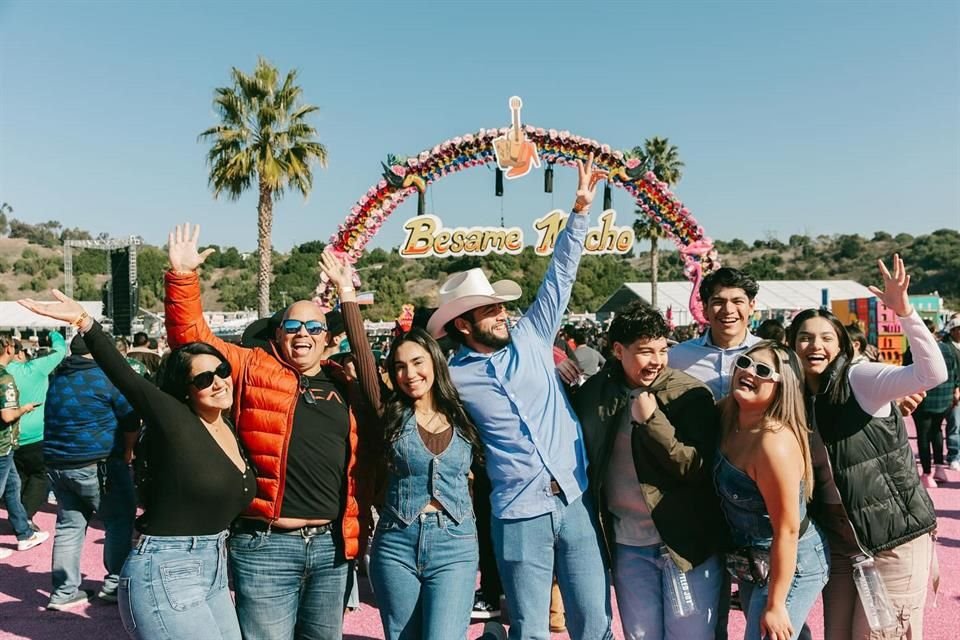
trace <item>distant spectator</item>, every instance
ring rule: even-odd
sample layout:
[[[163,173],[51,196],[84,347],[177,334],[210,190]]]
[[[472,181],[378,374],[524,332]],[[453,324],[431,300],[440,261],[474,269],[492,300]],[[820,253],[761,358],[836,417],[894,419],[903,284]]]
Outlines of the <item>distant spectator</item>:
[[[872,345],[870,345],[862,328],[858,322],[853,322],[845,327],[851,339],[854,353],[853,362],[859,362],[864,361],[877,362],[879,359],[879,351]]]
[[[117,349],[124,357],[126,361],[135,372],[140,375],[146,377],[150,377],[146,366],[141,360],[133,358],[129,356],[129,346],[127,340],[122,336],[118,336],[114,339],[114,343]]]
[[[574,353],[574,357],[582,370],[584,375],[589,377],[597,373],[605,364],[606,360],[597,350],[587,344],[586,329],[580,328],[573,330],[573,339],[576,346]]]
[[[771,318],[762,322],[754,333],[759,338],[767,340],[771,340],[779,344],[786,344],[786,332],[781,320]]]
[[[125,354],[128,360],[132,359],[138,361],[143,364],[146,369],[148,377],[154,378],[159,367],[160,357],[157,351],[155,339],[151,348],[151,341],[145,332],[136,332],[133,337],[133,347],[129,348]]]

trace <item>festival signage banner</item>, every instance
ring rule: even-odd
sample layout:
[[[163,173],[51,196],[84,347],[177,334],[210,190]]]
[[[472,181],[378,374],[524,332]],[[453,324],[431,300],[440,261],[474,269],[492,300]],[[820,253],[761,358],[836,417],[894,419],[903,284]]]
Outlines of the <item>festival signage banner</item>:
[[[404,224],[405,237],[398,254],[405,258],[481,256],[492,254],[520,254],[526,244],[523,228],[518,226],[506,228],[485,226],[446,228],[438,216],[426,214],[408,219]],[[608,209],[599,216],[599,225],[590,227],[584,240],[585,254],[630,254],[635,242],[635,233],[631,226],[622,227],[616,225],[616,210]],[[569,213],[561,209],[556,209],[533,221],[532,226],[536,239],[533,245],[535,253],[542,256],[551,255],[559,232],[566,226]]]

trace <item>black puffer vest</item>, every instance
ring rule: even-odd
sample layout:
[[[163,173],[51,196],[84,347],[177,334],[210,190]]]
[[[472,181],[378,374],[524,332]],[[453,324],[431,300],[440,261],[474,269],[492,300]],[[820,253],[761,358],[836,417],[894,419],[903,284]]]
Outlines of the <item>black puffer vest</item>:
[[[810,399],[816,428],[820,434],[828,452],[834,478],[846,511],[861,547],[873,554],[899,546],[936,528],[936,515],[931,499],[921,484],[902,417],[896,406],[892,406],[890,415],[878,418],[865,413],[849,390],[846,402],[836,403],[830,401],[830,388],[837,380],[832,380],[825,391]]]

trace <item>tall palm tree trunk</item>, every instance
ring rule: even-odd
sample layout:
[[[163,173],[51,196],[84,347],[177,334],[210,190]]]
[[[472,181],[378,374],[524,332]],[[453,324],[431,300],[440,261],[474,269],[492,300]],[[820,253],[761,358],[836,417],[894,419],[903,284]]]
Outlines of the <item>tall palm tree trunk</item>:
[[[261,178],[259,189],[258,216],[258,251],[259,255],[257,280],[258,292],[258,311],[259,317],[266,317],[270,315],[270,287],[272,267],[272,249],[271,238],[273,217],[272,208],[272,191]]]
[[[650,252],[651,270],[651,298],[650,300],[652,308],[657,309],[657,302],[658,298],[657,294],[658,282],[659,252],[658,243],[658,239],[655,235],[650,238],[651,246]]]

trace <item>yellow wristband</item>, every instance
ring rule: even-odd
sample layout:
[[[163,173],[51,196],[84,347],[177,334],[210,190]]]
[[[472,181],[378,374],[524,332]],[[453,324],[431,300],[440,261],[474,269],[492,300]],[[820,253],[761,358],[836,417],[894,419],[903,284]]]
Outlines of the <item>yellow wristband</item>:
[[[82,325],[86,319],[90,317],[86,311],[83,311],[76,320],[70,323],[79,329]]]
[[[356,290],[355,288],[351,286],[346,286],[348,287],[344,287],[340,288],[340,293],[346,293],[355,292]]]

